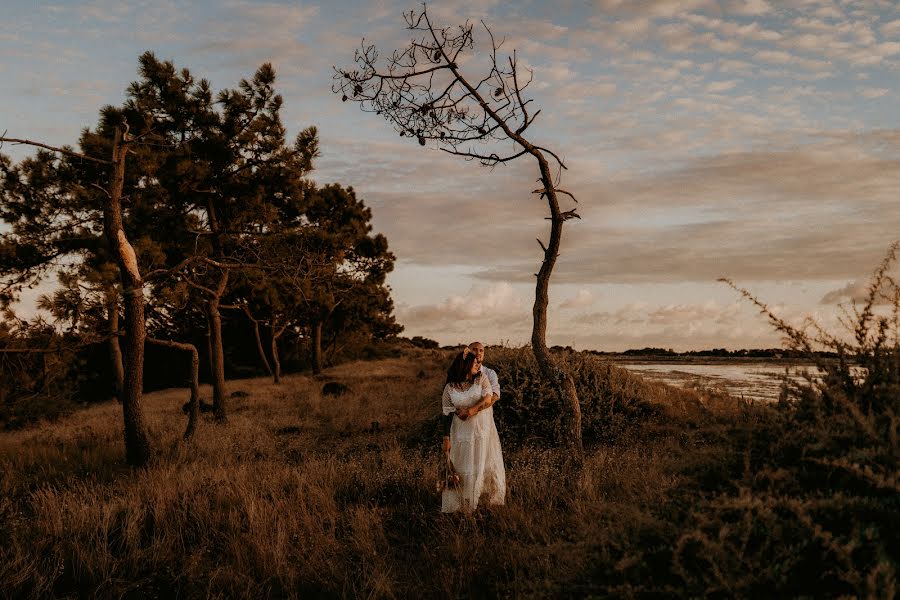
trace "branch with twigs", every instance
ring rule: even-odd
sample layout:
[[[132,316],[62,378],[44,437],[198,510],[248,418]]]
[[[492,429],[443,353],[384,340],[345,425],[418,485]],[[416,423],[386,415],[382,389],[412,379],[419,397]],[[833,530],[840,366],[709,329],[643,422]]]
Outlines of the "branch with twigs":
[[[503,60],[498,54],[505,41],[498,41],[489,27],[481,20],[481,25],[490,41],[490,61],[485,76],[471,81],[461,72],[458,60],[462,52],[474,49],[474,25],[468,21],[457,29],[435,27],[424,6],[421,12],[404,13],[408,29],[419,35],[404,49],[394,51],[387,59],[385,68],[378,68],[380,56],[373,45],[366,45],[365,39],[354,55],[355,69],[335,69],[332,89],[346,101],[351,100],[360,104],[362,110],[381,115],[391,122],[400,135],[416,138],[421,146],[434,140],[442,151],[493,166],[508,162],[524,154],[539,150],[552,157],[560,171],[567,168],[558,154],[546,148],[530,144],[523,136],[540,112],[529,113],[528,106],[534,100],[524,96],[533,79],[533,72],[520,67],[515,50]],[[478,152],[472,144],[512,142],[517,147],[511,154],[496,152]]]

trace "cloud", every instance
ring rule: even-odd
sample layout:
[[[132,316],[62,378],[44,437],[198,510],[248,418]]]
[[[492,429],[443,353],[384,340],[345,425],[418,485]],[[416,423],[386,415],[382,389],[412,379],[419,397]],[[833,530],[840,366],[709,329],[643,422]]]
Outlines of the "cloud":
[[[861,302],[865,301],[868,295],[868,281],[865,279],[858,279],[848,283],[843,287],[830,291],[823,296],[820,303],[824,305],[834,305],[848,301],[853,302]]]
[[[730,13],[742,16],[759,16],[773,12],[772,6],[765,0],[739,0],[726,3],[726,11]]]
[[[269,2],[232,1],[225,4],[223,11],[216,19],[210,19],[200,26],[193,44],[193,53],[218,56],[222,64],[245,67],[254,67],[265,61],[275,62],[280,69],[288,73],[299,73],[305,68],[301,65],[309,63],[313,49],[308,42],[308,36],[304,34],[320,11],[316,6],[285,5]]]
[[[680,161],[669,170],[598,176],[599,171],[585,157],[571,162],[564,185],[580,199],[579,212],[584,220],[567,223],[554,281],[568,283],[710,281],[726,275],[740,281],[781,280],[829,280],[859,277],[860,269],[877,263],[900,224],[893,207],[900,185],[900,130],[882,130],[862,135],[850,132],[819,135],[818,142],[789,148],[724,153]],[[425,152],[401,140],[360,146],[324,144],[322,162],[329,179],[352,183],[374,211],[376,229],[386,234],[396,255],[419,266],[466,266],[480,280],[530,283],[541,259],[535,238],[547,239],[546,205],[531,193],[534,167],[527,161],[490,171],[434,151]]]
[[[855,304],[863,304],[869,301],[871,282],[870,278],[858,278],[841,287],[827,292],[820,300],[820,304],[830,306],[847,303]],[[890,305],[893,301],[890,295],[890,285],[884,285],[876,295],[874,305]],[[893,276],[895,281],[898,275],[896,267],[893,273],[888,274]]]
[[[757,60],[777,64],[788,64],[794,60],[794,56],[787,52],[776,50],[761,50],[754,55]]]
[[[564,247],[554,277],[569,283],[696,281],[712,281],[725,275],[740,280],[823,280],[858,276],[861,267],[876,264],[900,224],[892,209],[900,183],[900,158],[872,155],[865,147],[896,144],[896,132],[886,132],[871,140],[835,141],[783,151],[737,153],[697,159],[667,173],[592,185],[580,193],[583,222],[567,223]],[[511,243],[505,260],[495,255],[492,267],[475,274],[479,278],[526,282],[534,266],[514,255],[518,249]]]
[[[866,98],[871,99],[879,98],[884,96],[888,94],[890,90],[883,88],[866,88],[862,91],[862,95]]]
[[[122,22],[129,16],[133,9],[128,3],[101,1],[96,1],[83,4],[77,7],[76,11],[79,17],[82,22],[113,24],[117,24]]]
[[[662,18],[669,18],[695,11],[708,10],[718,10],[718,4],[713,0],[595,0],[594,5],[596,9],[607,15],[637,15]]]
[[[575,296],[562,301],[559,305],[559,309],[583,309],[591,306],[594,302],[594,296],[591,291],[585,288],[581,288],[577,292]]]
[[[718,81],[712,82],[706,86],[706,91],[709,93],[720,93],[728,91],[733,89],[737,84],[737,80],[730,80],[728,81]]]
[[[778,335],[748,305],[736,302],[725,304],[708,301],[701,303],[669,304],[653,304],[646,302],[631,303],[614,310],[585,313],[573,319],[580,327],[570,326],[563,335],[572,337],[575,347],[620,351],[629,348],[658,346],[682,350],[690,348],[731,347],[767,347],[779,345]]]
[[[507,281],[489,284],[477,284],[470,287],[466,293],[448,297],[438,303],[412,306],[400,305],[397,310],[397,319],[410,331],[421,332],[425,335],[447,342],[451,340],[496,339],[501,336],[523,339],[531,326],[531,310],[521,295]]]
[[[881,25],[880,31],[883,36],[887,38],[892,38],[900,36],[900,19],[896,19],[888,22]]]

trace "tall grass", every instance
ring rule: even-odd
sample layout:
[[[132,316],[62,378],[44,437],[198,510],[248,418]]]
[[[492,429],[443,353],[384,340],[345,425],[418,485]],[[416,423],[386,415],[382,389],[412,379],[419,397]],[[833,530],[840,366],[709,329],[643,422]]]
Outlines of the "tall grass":
[[[783,519],[809,496],[787,491],[808,489],[802,455],[780,456],[788,417],[776,410],[646,382],[593,356],[562,354],[579,386],[588,444],[584,476],[573,480],[552,437],[556,409],[546,401],[528,349],[489,349],[488,362],[499,370],[505,393],[494,409],[503,442],[509,489],[506,506],[480,509],[473,515],[441,515],[436,491],[439,437],[434,429],[448,353],[418,349],[399,359],[352,363],[330,370],[327,376],[350,387],[341,397],[321,396],[322,379],[290,375],[280,387],[261,379],[233,382],[233,407],[228,424],[202,423],[191,443],[181,443],[183,389],[147,394],[146,413],[159,458],[145,470],[133,471],[124,466],[117,405],[96,405],[56,422],[0,436],[0,595],[10,597],[86,596],[273,597],[695,597],[709,595],[820,594],[825,584],[800,578],[816,562],[827,584],[852,568],[863,575],[835,590],[860,595],[887,583],[891,565],[868,568],[855,552],[839,554],[845,538],[821,525],[820,512],[853,508],[867,516],[845,520],[848,529],[883,542],[896,517],[886,513],[887,493],[873,499],[860,492],[847,501],[834,484],[795,518]]]
[[[440,514],[436,492],[438,437],[422,438],[422,427],[436,414],[448,355],[437,351],[419,351],[414,356],[371,363],[354,363],[334,369],[328,376],[350,386],[350,392],[336,398],[321,396],[322,379],[293,376],[279,387],[262,380],[235,382],[232,387],[249,395],[236,398],[228,425],[202,424],[192,443],[180,443],[182,390],[147,394],[147,416],[159,457],[146,471],[131,471],[123,465],[117,405],[91,406],[58,423],[0,435],[0,589],[6,596],[91,595],[110,597],[131,593],[196,597],[217,596],[452,597],[477,593],[540,597],[577,589],[596,589],[596,568],[649,575],[640,536],[667,526],[654,511],[682,481],[676,456],[688,450],[683,441],[665,435],[645,444],[598,445],[589,453],[585,478],[575,485],[561,468],[562,456],[549,444],[531,446],[510,434],[505,456],[510,482],[508,505],[467,516]],[[640,390],[640,379],[612,370],[625,389]],[[528,350],[503,350],[496,362],[523,360]],[[665,552],[662,541],[653,552]]]

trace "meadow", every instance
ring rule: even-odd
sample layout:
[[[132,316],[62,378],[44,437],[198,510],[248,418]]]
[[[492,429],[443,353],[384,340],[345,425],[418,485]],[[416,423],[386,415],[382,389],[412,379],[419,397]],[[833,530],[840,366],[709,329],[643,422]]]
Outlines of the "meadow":
[[[505,392],[494,409],[503,442],[509,489],[505,507],[480,508],[472,515],[440,515],[436,484],[439,450],[437,411],[449,353],[437,350],[405,349],[402,357],[340,365],[320,376],[288,375],[279,386],[264,378],[229,382],[231,408],[227,424],[204,419],[192,441],[183,443],[185,389],[171,389],[145,395],[145,409],[158,458],[146,469],[133,470],[124,464],[119,404],[98,404],[59,419],[0,436],[0,594],[5,597],[423,597],[627,597],[842,596],[893,598],[897,546],[889,531],[899,531],[897,492],[865,486],[837,466],[805,462],[803,431],[776,406],[756,406],[719,394],[677,389],[645,380],[596,357],[574,353],[558,355],[576,377],[584,416],[586,455],[583,471],[574,471],[554,433],[554,405],[544,394],[528,349],[492,349],[485,361],[497,367]],[[349,388],[340,396],[322,396],[325,381],[338,381]]]

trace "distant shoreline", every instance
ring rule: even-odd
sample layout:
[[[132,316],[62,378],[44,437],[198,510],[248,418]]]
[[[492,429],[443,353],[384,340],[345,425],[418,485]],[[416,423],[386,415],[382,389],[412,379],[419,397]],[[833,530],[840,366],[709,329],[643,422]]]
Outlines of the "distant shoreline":
[[[636,364],[658,363],[685,364],[720,364],[724,365],[731,364],[742,365],[756,363],[764,363],[784,365],[811,365],[814,361],[804,357],[776,357],[754,356],[743,357],[739,356],[676,355],[643,355],[608,353],[594,353],[599,357],[607,359],[614,362]],[[832,360],[831,358],[823,357],[824,360]]]

